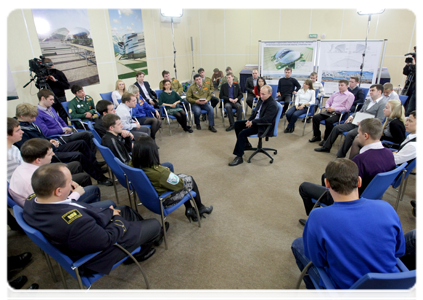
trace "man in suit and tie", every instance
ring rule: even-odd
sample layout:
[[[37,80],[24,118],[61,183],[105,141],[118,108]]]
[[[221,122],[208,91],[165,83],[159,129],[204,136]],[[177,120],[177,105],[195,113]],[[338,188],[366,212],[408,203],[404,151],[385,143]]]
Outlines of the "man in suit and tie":
[[[136,79],[137,81],[133,84],[138,87],[141,97],[146,100],[152,105],[157,109],[161,108],[159,107],[156,93],[150,87],[149,83],[146,81],[144,81],[145,73],[141,71],[140,71],[136,73]]]
[[[258,102],[256,107],[248,120],[237,121],[234,126],[237,139],[233,154],[236,155],[235,159],[228,166],[235,166],[243,163],[243,158],[244,150],[248,149],[252,147],[248,140],[248,136],[255,134],[262,135],[266,129],[266,126],[259,126],[258,123],[271,123],[273,124],[269,131],[273,133],[275,120],[278,110],[278,106],[275,100],[272,96],[272,88],[268,85],[264,85],[260,90],[260,96],[261,98]]]
[[[226,110],[228,117],[230,125],[225,131],[230,131],[234,129],[234,117],[232,109],[236,109],[237,119],[238,121],[242,120],[242,104],[241,106],[242,93],[241,89],[238,83],[234,83],[233,80],[234,78],[233,73],[228,73],[226,76],[227,82],[222,85],[220,93],[220,97],[224,100],[224,106]]]

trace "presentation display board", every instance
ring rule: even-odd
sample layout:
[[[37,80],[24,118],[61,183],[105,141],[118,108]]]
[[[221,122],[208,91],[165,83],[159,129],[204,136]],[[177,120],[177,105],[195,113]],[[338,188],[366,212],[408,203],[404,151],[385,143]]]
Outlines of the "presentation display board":
[[[313,72],[316,63],[317,45],[317,41],[260,41],[260,73],[265,79],[268,84],[277,84],[280,77],[284,77],[284,69],[288,67],[292,68],[292,76],[296,78],[299,81],[303,81],[308,78],[311,72]]]
[[[339,80],[344,79],[348,80],[352,76],[356,76],[360,78],[361,71],[360,67],[363,61],[363,54],[365,47],[365,41],[350,41],[335,40],[331,41],[320,41],[319,45],[318,60],[318,79],[324,84],[325,96],[330,96],[334,91],[338,91],[338,84]],[[368,88],[374,83],[376,83],[377,75],[381,56],[381,52],[384,40],[368,40],[366,49],[361,82],[361,87]]]

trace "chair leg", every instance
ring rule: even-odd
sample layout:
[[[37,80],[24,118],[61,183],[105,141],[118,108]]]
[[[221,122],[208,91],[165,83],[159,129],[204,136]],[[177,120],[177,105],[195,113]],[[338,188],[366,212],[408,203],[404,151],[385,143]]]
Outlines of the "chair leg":
[[[128,251],[120,245],[118,244],[113,244],[116,246],[126,253],[136,264],[139,268],[144,278],[146,285],[147,289],[150,289],[149,283],[147,278],[141,267],[138,262],[129,251]]]
[[[163,204],[162,199],[160,200],[161,216],[162,226],[164,234],[165,250],[168,250],[167,239],[166,228],[165,224],[165,220],[163,208]]]
[[[50,271],[53,281],[56,282],[58,281],[53,269],[52,266],[50,258],[47,253],[40,249],[44,254],[46,262]]]
[[[190,195],[191,199],[190,201],[192,201],[194,205],[194,207],[196,211],[196,213],[198,217],[198,223],[200,228],[201,226],[201,216],[200,216],[198,208],[194,199],[190,191],[187,188],[187,190]]]
[[[115,196],[118,204],[120,204],[119,201],[119,199],[117,191],[116,183],[116,179],[113,172],[111,172],[110,168],[108,168],[109,176],[109,177],[113,179],[112,180],[114,188]]]
[[[65,289],[69,289],[68,288],[65,278],[63,271],[63,269],[59,263],[59,271],[61,276],[62,282],[63,285]],[[81,287],[82,283],[82,281],[80,285],[81,289],[83,289],[83,287]]]
[[[312,263],[311,260],[304,268],[301,273],[299,278],[296,284],[296,285],[295,289],[299,289],[299,288],[301,284],[301,282],[305,275],[307,275],[307,272],[310,267],[311,267]]]

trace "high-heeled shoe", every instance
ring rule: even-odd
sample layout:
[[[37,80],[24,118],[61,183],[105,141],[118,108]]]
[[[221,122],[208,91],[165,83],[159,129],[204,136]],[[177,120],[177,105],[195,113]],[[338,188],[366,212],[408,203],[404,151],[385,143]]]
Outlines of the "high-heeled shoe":
[[[204,217],[205,218],[204,214],[211,214],[211,213],[213,210],[213,206],[207,207],[203,205],[199,208],[199,213],[202,218]]]
[[[194,222],[198,222],[198,218],[194,208],[191,207],[191,208],[186,209],[186,210],[185,214],[188,219],[190,222],[191,224],[191,220]]]

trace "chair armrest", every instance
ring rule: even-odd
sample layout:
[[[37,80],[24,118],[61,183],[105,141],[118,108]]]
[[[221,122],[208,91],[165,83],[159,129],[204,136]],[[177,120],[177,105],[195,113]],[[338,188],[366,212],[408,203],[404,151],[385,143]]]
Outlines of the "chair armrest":
[[[257,123],[258,126],[267,126],[266,130],[265,131],[260,137],[260,138],[265,137],[266,137],[271,127],[272,123]]]
[[[160,195],[159,197],[160,201],[161,201],[168,196],[174,192],[175,191],[169,191],[167,192],[166,192]]]
[[[323,268],[317,267],[316,268],[320,276],[321,281],[326,289],[336,289],[336,287],[334,286],[332,281]]]
[[[78,260],[74,262],[73,263],[71,267],[73,269],[77,268],[84,264],[84,263],[88,261],[103,251],[99,251],[94,253],[86,255]]]

